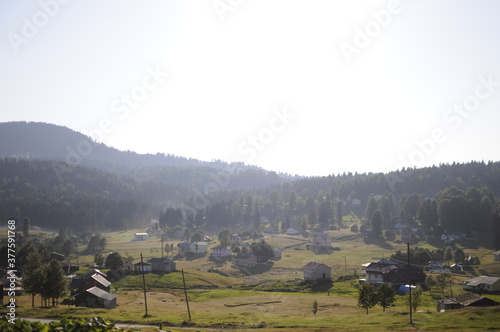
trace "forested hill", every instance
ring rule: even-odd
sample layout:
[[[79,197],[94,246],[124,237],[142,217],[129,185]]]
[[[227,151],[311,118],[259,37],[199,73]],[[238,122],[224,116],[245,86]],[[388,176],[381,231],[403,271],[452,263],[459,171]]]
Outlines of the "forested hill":
[[[247,188],[255,188],[282,181],[276,174],[257,170],[248,170],[231,173],[208,167],[171,167],[161,166],[136,169],[133,173],[144,173],[137,177],[120,175],[94,168],[82,166],[73,166],[57,161],[17,158],[0,158],[0,216],[2,220],[6,218],[21,218],[29,216],[34,220],[33,225],[48,227],[70,226],[76,229],[88,228],[88,230],[107,229],[118,229],[126,225],[135,226],[158,217],[161,210],[169,206],[176,206],[194,196],[209,192]],[[153,180],[142,180],[137,178],[150,178]]]
[[[441,236],[443,231],[468,233],[475,231],[484,233],[490,230],[493,214],[498,208],[500,188],[500,162],[472,162],[472,163],[444,165],[419,169],[407,169],[389,173],[347,174],[323,177],[312,177],[291,181],[250,192],[233,192],[205,198],[212,203],[204,210],[206,223],[222,226],[230,226],[235,224],[246,225],[255,222],[254,227],[258,228],[260,217],[267,217],[274,226],[283,225],[282,229],[292,226],[301,229],[319,226],[326,228],[344,227],[342,219],[346,216],[362,219],[364,226],[390,229],[397,221],[415,227],[420,226],[428,232]]]
[[[130,151],[121,151],[101,143],[97,143],[87,136],[66,127],[51,124],[35,122],[9,122],[0,124],[0,156],[63,161],[71,164],[95,167],[120,174],[132,173],[138,176],[152,175],[151,171],[136,171],[140,168],[147,167],[166,166],[183,167],[208,167],[223,170],[234,170],[243,171],[248,170],[265,171],[259,167],[246,165],[242,163],[231,164],[217,160],[208,162],[161,153],[154,154],[140,154]],[[287,177],[281,173],[279,177]],[[158,180],[157,175],[153,174],[156,180]]]

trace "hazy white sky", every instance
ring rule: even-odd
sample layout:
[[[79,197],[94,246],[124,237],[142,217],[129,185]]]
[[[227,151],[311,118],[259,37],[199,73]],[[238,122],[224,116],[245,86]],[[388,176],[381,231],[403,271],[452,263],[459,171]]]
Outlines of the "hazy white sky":
[[[392,171],[405,166],[424,166],[455,161],[500,160],[500,39],[500,1],[435,1],[229,0],[151,1],[40,0],[36,1],[1,1],[0,11],[0,121],[40,121],[62,125],[87,134],[117,148],[145,153],[161,152],[205,160],[242,161],[272,170],[304,175],[325,175],[346,172]]]

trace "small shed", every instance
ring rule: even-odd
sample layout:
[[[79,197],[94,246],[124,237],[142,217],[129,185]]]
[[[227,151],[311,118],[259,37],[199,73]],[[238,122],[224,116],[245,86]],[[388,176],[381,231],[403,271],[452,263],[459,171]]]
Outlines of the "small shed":
[[[116,307],[116,296],[96,287],[92,287],[79,294],[75,295],[75,306],[81,306],[85,307],[98,308],[111,309]]]
[[[468,307],[479,307],[496,306],[500,304],[497,302],[488,298],[482,297],[477,294],[470,293],[451,298],[439,300],[437,302],[437,311],[442,312],[447,310],[458,309]]]

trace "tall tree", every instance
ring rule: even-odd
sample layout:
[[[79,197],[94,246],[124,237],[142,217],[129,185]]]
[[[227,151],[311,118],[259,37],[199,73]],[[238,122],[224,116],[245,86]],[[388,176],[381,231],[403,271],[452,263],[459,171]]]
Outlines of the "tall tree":
[[[69,239],[65,241],[62,247],[62,253],[66,256],[68,256],[75,252],[75,246],[73,241]]]
[[[224,247],[228,246],[231,240],[231,234],[230,230],[224,227],[222,227],[218,235],[218,239],[221,246]]]
[[[393,288],[389,285],[385,283],[383,283],[376,292],[377,296],[378,304],[383,307],[383,311],[385,312],[385,309],[388,308],[393,305],[396,299],[396,293]]]
[[[382,233],[382,229],[383,219],[381,211],[377,209],[377,210],[374,211],[371,217],[371,222],[373,229],[374,234],[377,235],[381,235]]]
[[[52,299],[52,305],[55,306],[57,302],[57,299],[61,297],[67,289],[67,282],[64,277],[64,273],[59,262],[53,259],[46,265],[45,274],[45,281],[43,289],[44,289],[43,295],[48,299]]]
[[[28,240],[30,233],[29,235],[30,225],[30,219],[29,217],[25,217],[23,221],[23,234]]]
[[[105,261],[105,266],[113,270],[116,270],[123,266],[123,261],[121,255],[117,252],[113,252],[108,255]]]
[[[192,241],[190,242],[198,242],[203,241],[204,237],[204,234],[202,230],[201,229],[197,229],[192,235],[190,240]]]
[[[318,222],[317,209],[315,205],[313,205],[309,207],[308,214],[308,222],[311,227],[315,227],[316,226]]]
[[[416,288],[412,290],[411,303],[412,308],[414,312],[416,312],[418,307],[422,304],[422,293],[423,291],[421,287],[419,286],[416,287]],[[406,301],[407,304],[410,305],[410,297],[408,293],[405,297]]]
[[[405,201],[403,202],[402,209],[403,214],[410,220],[412,221],[416,221],[417,212],[420,207],[420,198],[418,194],[416,193],[412,193],[414,194],[409,195]]]
[[[376,293],[373,285],[368,283],[363,283],[359,289],[358,294],[358,306],[366,310],[366,314],[368,314],[368,309],[374,307],[377,303],[377,295]]]
[[[335,203],[335,220],[340,226],[342,223],[342,222],[344,211],[344,205],[343,201],[338,201],[336,202]]]
[[[35,251],[29,253],[26,263],[23,269],[23,286],[26,293],[32,296],[32,307],[34,307],[34,299],[35,295],[42,293],[42,289],[44,286],[44,278],[46,277],[44,274],[44,270],[41,259],[39,254]]]
[[[367,205],[366,204],[365,214],[367,219],[370,220],[373,214],[378,208],[378,204],[374,194],[372,193],[371,193],[368,198]]]
[[[392,219],[392,210],[390,201],[389,197],[388,197],[384,195],[380,200],[379,209],[381,211],[383,219],[383,226],[388,227],[390,222]]]

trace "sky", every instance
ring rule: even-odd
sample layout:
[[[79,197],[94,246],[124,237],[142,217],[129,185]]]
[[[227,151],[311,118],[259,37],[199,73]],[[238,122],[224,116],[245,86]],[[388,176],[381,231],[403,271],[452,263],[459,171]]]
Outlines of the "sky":
[[[353,1],[349,0],[158,0],[142,1],[50,0],[28,1],[1,1],[0,9],[0,121],[36,121],[66,126],[115,148],[143,153],[163,153],[205,160],[238,161],[289,174],[320,176],[350,172],[388,172],[406,167],[425,167],[444,163],[500,160],[500,75],[499,2],[488,0]]]

